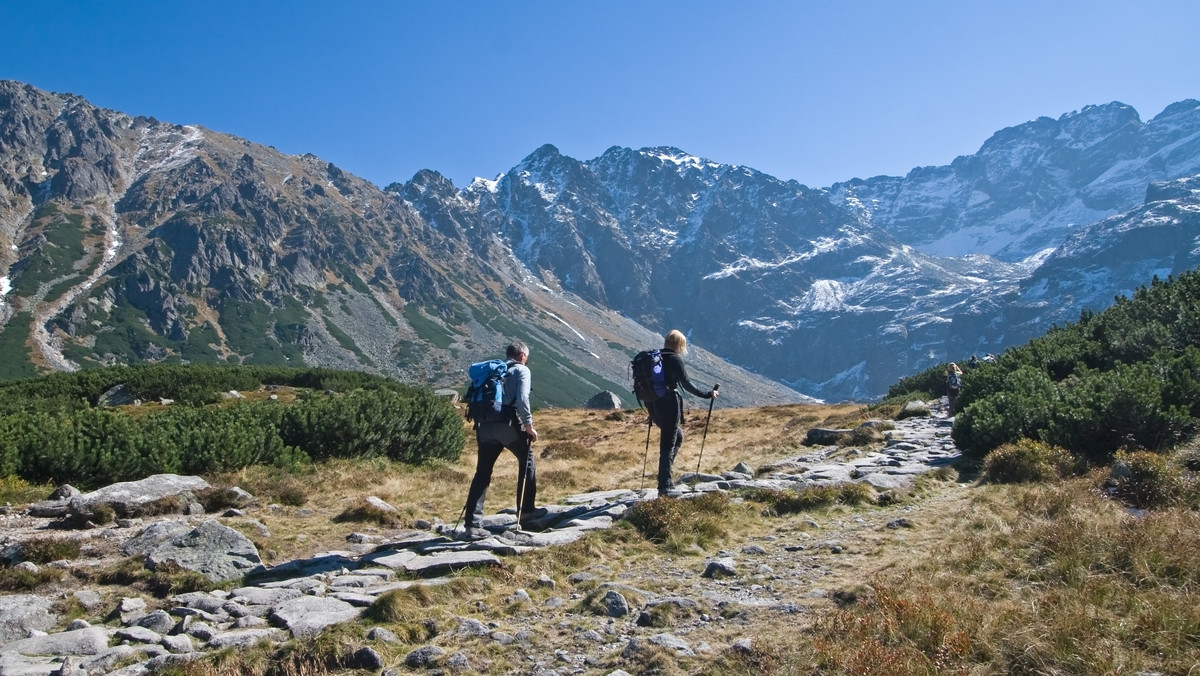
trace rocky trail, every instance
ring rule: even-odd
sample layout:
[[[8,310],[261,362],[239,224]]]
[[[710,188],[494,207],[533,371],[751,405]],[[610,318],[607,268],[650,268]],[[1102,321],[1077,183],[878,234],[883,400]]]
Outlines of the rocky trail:
[[[497,566],[531,551],[575,542],[590,531],[611,528],[637,502],[657,498],[654,489],[583,493],[546,507],[525,530],[516,529],[516,514],[503,512],[484,519],[491,536],[469,543],[452,524],[418,521],[415,528],[385,534],[353,533],[342,550],[321,552],[272,567],[264,566],[251,540],[224,523],[253,521],[258,507],[246,493],[243,506],[210,515],[191,502],[183,515],[118,520],[107,526],[68,531],[55,528],[67,521],[83,519],[102,503],[121,511],[168,496],[188,496],[208,485],[200,478],[164,475],[83,494],[65,490],[46,501],[3,515],[3,558],[34,573],[39,566],[19,559],[21,541],[66,532],[85,541],[81,559],[44,564],[65,569],[102,567],[126,557],[143,557],[149,567],[170,563],[216,580],[241,579],[245,585],[225,591],[186,593],[164,599],[113,594],[102,585],[58,589],[53,593],[5,595],[0,614],[0,675],[144,674],[175,662],[193,660],[225,648],[308,639],[333,626],[359,619],[363,610],[387,592],[416,585],[445,585],[470,568]],[[460,672],[562,674],[619,674],[638,662],[641,651],[665,650],[687,659],[705,659],[755,638],[755,622],[803,622],[830,604],[834,592],[867,582],[871,573],[932,544],[936,532],[923,526],[957,510],[967,487],[943,481],[930,495],[885,506],[769,520],[768,530],[729,537],[729,549],[701,556],[662,557],[617,571],[598,563],[556,580],[544,574],[532,584],[515,586],[504,602],[513,606],[501,622],[478,608],[463,608],[456,622],[414,649],[382,626],[364,629],[353,665],[376,673]],[[950,464],[959,456],[949,436],[951,422],[935,403],[933,415],[894,421],[878,450],[856,450],[829,444],[757,469],[742,464],[721,475],[684,475],[678,500],[709,492],[863,482],[880,491],[904,491],[922,474]],[[63,626],[64,600],[83,607],[86,616]],[[653,618],[668,606],[675,620],[664,627]],[[519,656],[497,657],[497,651],[519,651]]]

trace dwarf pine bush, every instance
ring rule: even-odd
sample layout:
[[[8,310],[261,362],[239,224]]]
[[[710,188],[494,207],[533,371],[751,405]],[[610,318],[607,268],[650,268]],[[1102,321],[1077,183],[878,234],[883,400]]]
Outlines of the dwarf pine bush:
[[[1074,458],[1064,449],[1028,439],[1021,439],[1014,443],[1003,445],[992,451],[985,457],[982,472],[985,479],[993,483],[1031,483],[1056,480],[1075,474],[1077,464]]]
[[[1167,506],[1181,499],[1185,485],[1180,472],[1171,466],[1167,457],[1159,454],[1141,451],[1129,453],[1117,453],[1112,471],[1116,484],[1115,494],[1136,508],[1153,508]]]
[[[410,387],[376,376],[319,369],[298,369],[167,365],[112,368],[52,376],[0,386],[0,394],[17,396],[0,407],[0,476],[14,475],[33,483],[71,483],[82,489],[164,473],[209,474],[258,464],[290,468],[314,458],[381,456],[414,464],[429,459],[458,459],[465,438],[461,417],[449,402],[425,389]],[[182,403],[133,409],[92,407],[102,393],[118,383],[141,395],[148,392],[171,400],[179,396],[206,402],[212,393],[235,389],[245,390],[278,383],[359,388],[340,394],[326,386],[321,395],[302,396],[292,405],[270,400],[240,400],[201,406]]]
[[[1107,462],[1121,448],[1168,449],[1195,434],[1200,416],[1200,272],[1193,271],[1166,282],[1155,279],[1150,286],[1139,289],[1131,299],[1121,298],[1102,314],[1082,313],[1079,322],[1056,328],[1022,347],[1008,350],[995,364],[984,365],[969,374],[959,398],[960,411],[953,432],[955,442],[968,457],[981,458],[994,448],[1024,438],[1041,439],[1094,462]]]

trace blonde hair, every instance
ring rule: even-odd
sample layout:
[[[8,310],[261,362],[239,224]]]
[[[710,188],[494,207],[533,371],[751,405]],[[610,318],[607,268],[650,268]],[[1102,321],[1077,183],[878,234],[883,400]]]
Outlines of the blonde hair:
[[[664,340],[664,347],[671,350],[680,355],[686,354],[687,348],[687,340],[684,334],[678,330],[671,330],[666,336]]]

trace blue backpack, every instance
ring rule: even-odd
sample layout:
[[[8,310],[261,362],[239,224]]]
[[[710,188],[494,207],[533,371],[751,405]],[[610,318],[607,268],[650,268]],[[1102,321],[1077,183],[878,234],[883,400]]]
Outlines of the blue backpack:
[[[652,403],[668,393],[660,350],[640,351],[631,362],[631,366],[633,374],[633,392],[640,404],[645,405]]]
[[[511,416],[511,407],[503,406],[504,388],[504,380],[508,372],[508,363],[502,360],[491,360],[472,364],[468,369],[470,381],[466,397],[467,407],[466,419],[476,424],[508,421]]]

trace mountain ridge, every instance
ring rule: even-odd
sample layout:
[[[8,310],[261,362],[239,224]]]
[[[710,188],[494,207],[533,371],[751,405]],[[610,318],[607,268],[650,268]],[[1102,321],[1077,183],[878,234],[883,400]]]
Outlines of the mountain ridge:
[[[1163,260],[1161,220],[1173,223],[1168,245],[1183,246],[1197,230],[1192,176],[1200,175],[1200,104],[1190,99],[1171,105],[1146,124],[1125,104],[1105,104],[1000,130],[974,154],[942,167],[918,167],[903,177],[873,177],[814,189],[745,167],[712,162],[667,145],[635,150],[613,146],[592,160],[578,161],[546,143],[496,179],[478,179],[462,188],[432,169],[382,189],[312,155],[288,156],[245,139],[90,107],[84,100],[9,82],[0,84],[0,260],[4,277],[0,350],[26,358],[26,373],[51,367],[55,351],[76,364],[165,359],[323,365],[368,370],[437,386],[461,386],[463,364],[500,350],[506,337],[525,335],[549,364],[537,372],[545,404],[576,405],[602,388],[627,396],[628,357],[676,327],[698,347],[689,362],[702,382],[722,382],[723,402],[746,405],[879,396],[897,378],[972,352],[1000,351],[1151,279],[1197,264],[1191,253]],[[1090,246],[1065,245],[1087,227]]]
[[[636,348],[662,339],[619,315],[532,284],[528,269],[482,232],[469,239],[431,227],[406,201],[311,155],[288,156],[264,146],[195,126],[171,125],[92,107],[81,99],[45,93],[20,83],[0,82],[0,258],[7,290],[0,305],[0,349],[11,358],[9,376],[84,365],[158,360],[315,365],[376,371],[411,383],[461,387],[467,363],[502,352],[505,341],[520,336],[536,348],[539,404],[578,405],[605,388],[626,396],[628,359]],[[729,400],[746,405],[803,401],[805,396],[698,351],[692,356],[698,376],[736,385]],[[480,257],[487,265],[462,264]]]

